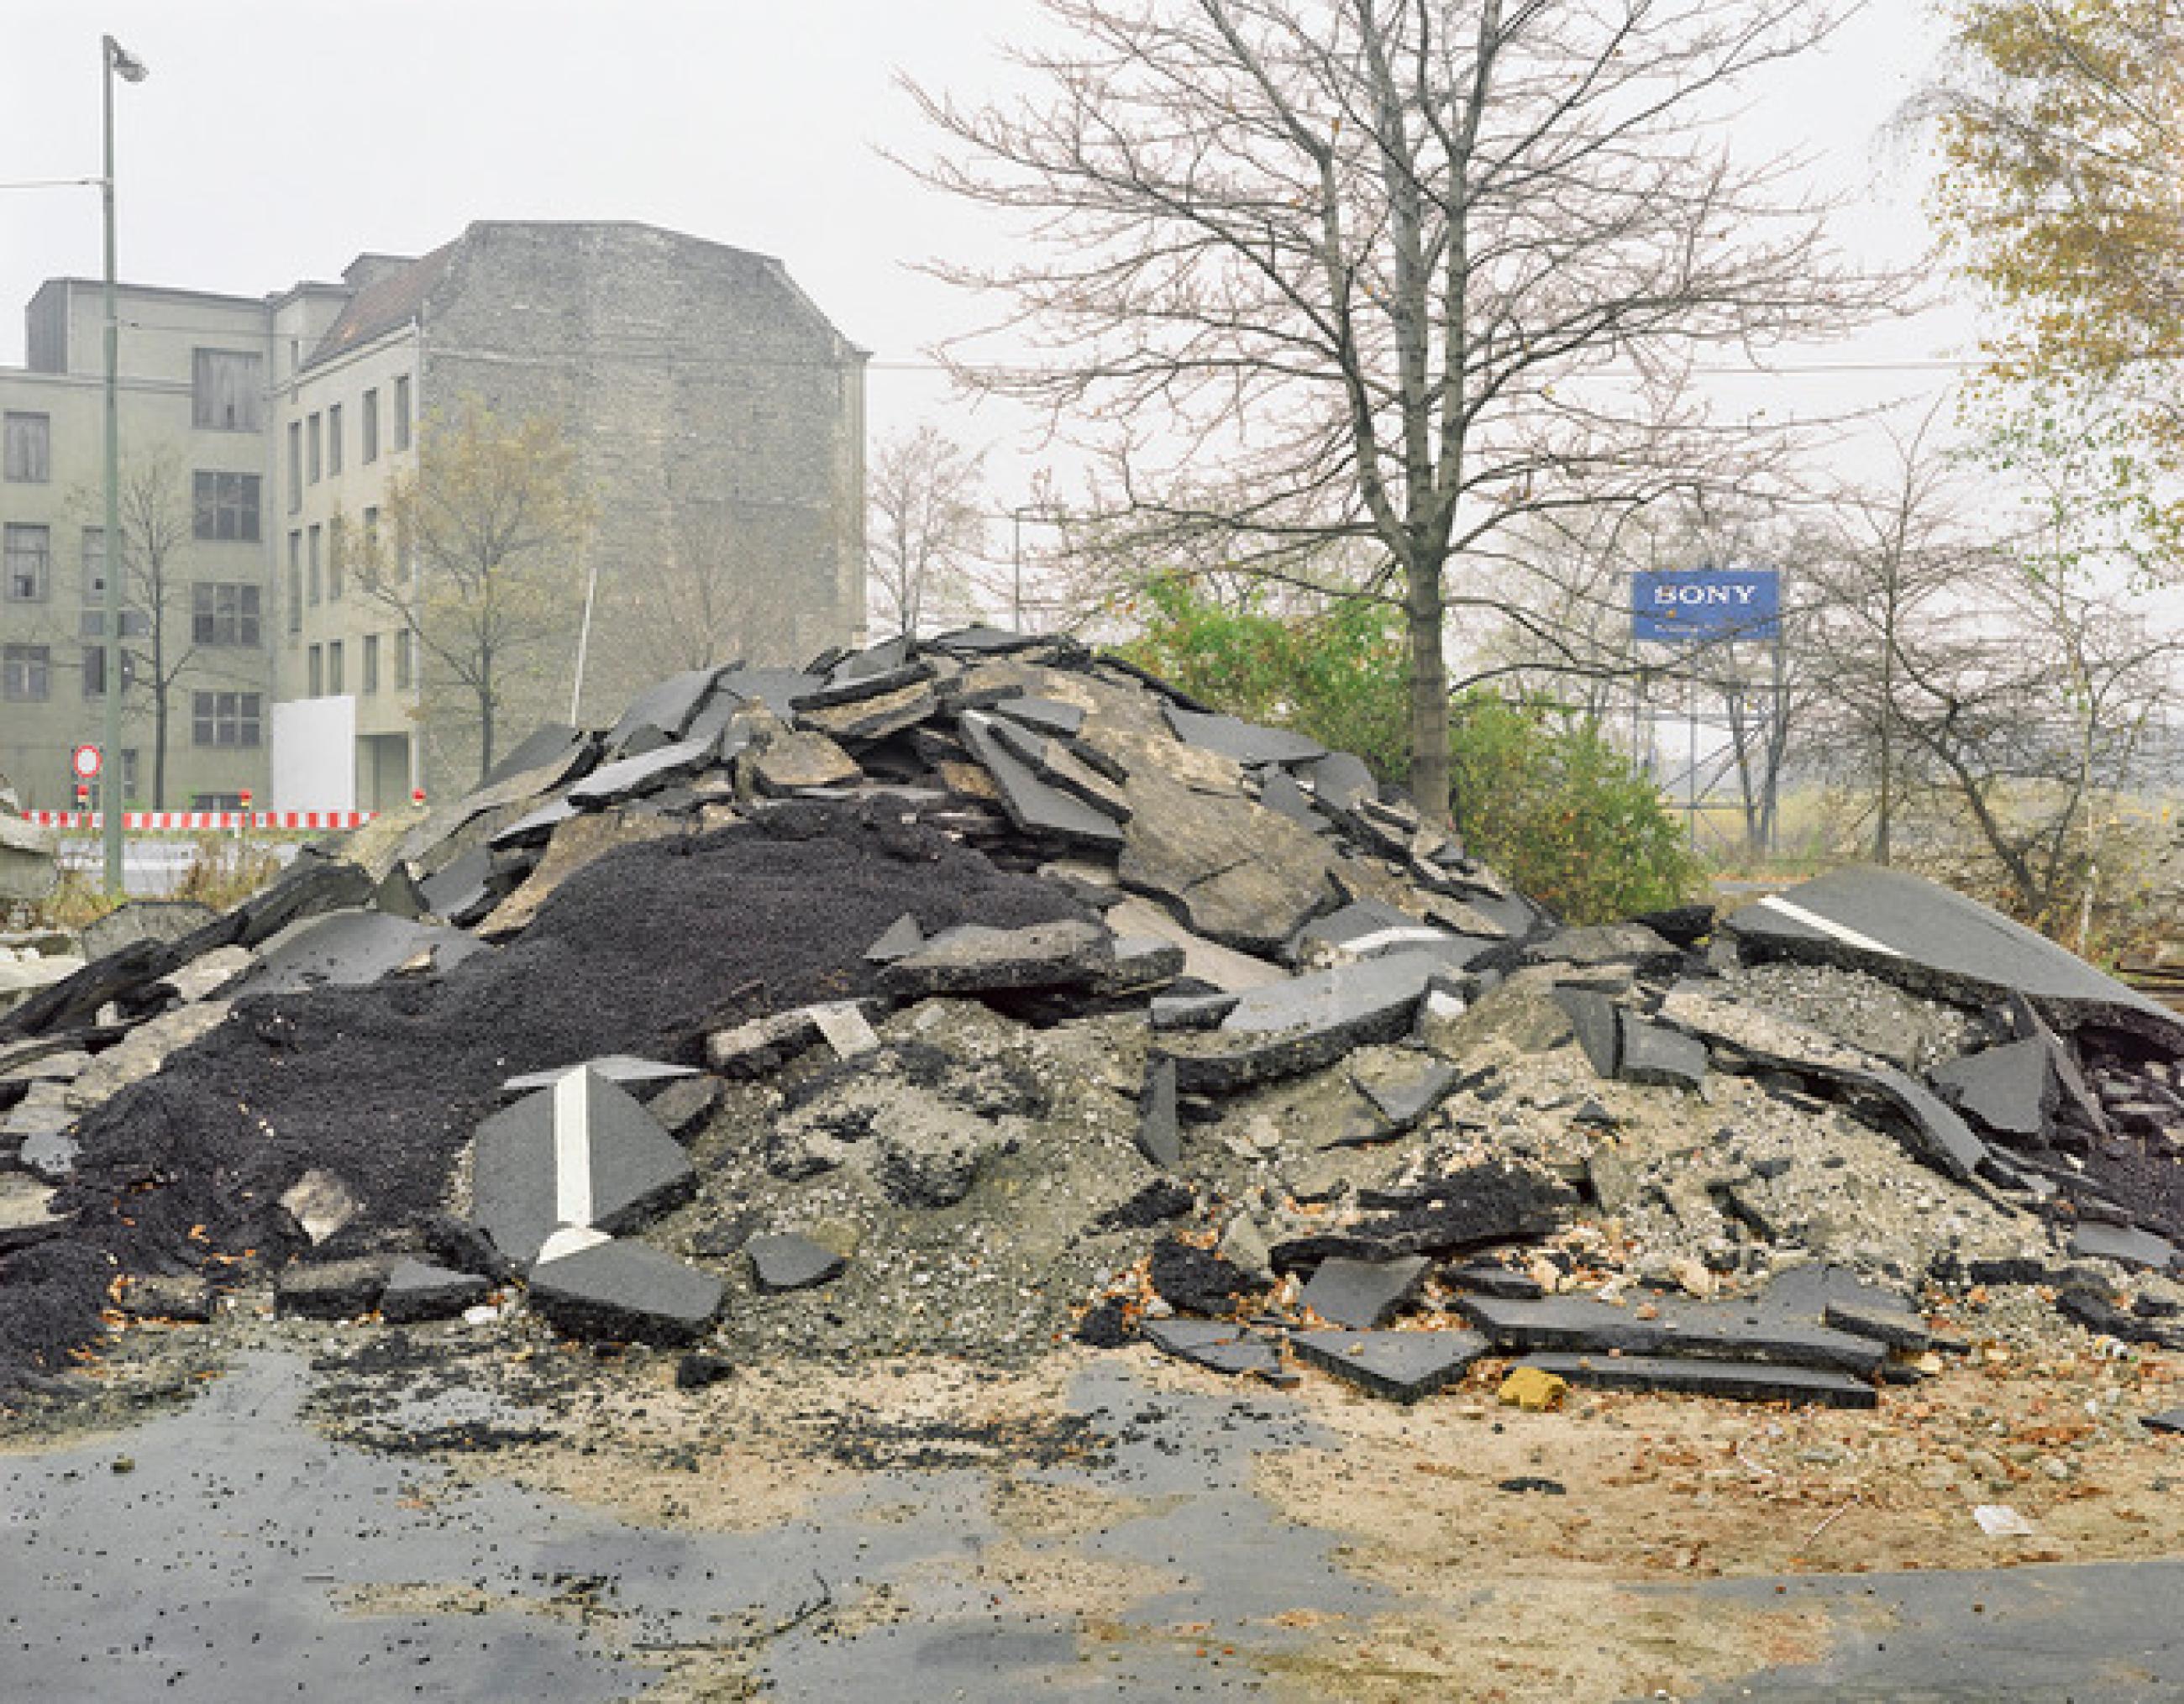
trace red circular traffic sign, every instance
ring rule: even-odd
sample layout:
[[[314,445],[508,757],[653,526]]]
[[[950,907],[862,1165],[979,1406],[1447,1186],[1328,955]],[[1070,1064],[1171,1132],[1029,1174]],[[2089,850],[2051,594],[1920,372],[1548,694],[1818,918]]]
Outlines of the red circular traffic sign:
[[[74,747],[71,756],[71,771],[80,780],[86,782],[98,777],[103,767],[103,754],[98,746],[86,743]]]

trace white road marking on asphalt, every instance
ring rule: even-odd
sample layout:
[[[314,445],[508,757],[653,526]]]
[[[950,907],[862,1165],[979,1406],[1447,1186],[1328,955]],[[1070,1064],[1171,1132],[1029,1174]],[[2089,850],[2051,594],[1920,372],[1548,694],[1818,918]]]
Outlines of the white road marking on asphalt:
[[[1762,898],[1758,904],[1845,944],[1893,958],[1905,955],[1878,940],[1836,922],[1775,894]]]
[[[582,1067],[566,1073],[554,1083],[553,1106],[555,1155],[556,1217],[564,1225],[586,1227],[591,1224],[593,1210],[588,1111],[590,1075]]]

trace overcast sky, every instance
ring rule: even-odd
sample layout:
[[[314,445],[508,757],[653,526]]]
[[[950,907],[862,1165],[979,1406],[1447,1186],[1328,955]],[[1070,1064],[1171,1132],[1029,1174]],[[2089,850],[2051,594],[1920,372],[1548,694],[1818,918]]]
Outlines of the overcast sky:
[[[880,153],[927,142],[897,73],[966,93],[1001,86],[997,45],[1036,27],[1034,0],[0,0],[0,181],[94,175],[99,169],[99,33],[109,30],[151,68],[148,82],[118,86],[120,270],[127,280],[259,295],[304,277],[332,278],[361,249],[422,253],[477,218],[636,219],[777,255],[835,324],[874,354],[869,401],[875,437],[932,416],[992,451],[999,507],[1016,499],[1043,454],[1012,419],[955,407],[925,363],[934,340],[971,324],[977,309],[911,269],[928,254],[976,252],[994,240],[980,214],[926,192]],[[1880,140],[1885,125],[1930,70],[1936,35],[1914,0],[1885,0],[1765,92],[1748,124],[1756,147],[1806,147],[1858,203],[1841,233],[1852,249],[1900,262],[1924,243],[1919,159]],[[1801,371],[1728,387],[1755,405],[1828,410],[1854,402],[1928,396],[1947,377],[1917,363],[1964,352],[1971,327],[1962,309],[1942,310],[1796,359],[1797,366],[1911,363],[1879,371]],[[83,188],[0,191],[0,364],[22,360],[21,306],[46,276],[100,272],[98,196]]]

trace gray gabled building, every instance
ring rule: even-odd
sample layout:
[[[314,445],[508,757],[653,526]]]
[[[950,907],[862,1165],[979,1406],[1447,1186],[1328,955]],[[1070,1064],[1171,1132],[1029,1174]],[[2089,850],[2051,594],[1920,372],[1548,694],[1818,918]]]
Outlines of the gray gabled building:
[[[121,302],[124,460],[170,468],[188,510],[165,626],[190,642],[170,694],[167,808],[219,806],[246,789],[275,808],[387,808],[420,784],[440,792],[475,777],[475,721],[385,602],[366,596],[352,568],[396,474],[412,466],[426,423],[475,397],[506,419],[544,413],[559,421],[597,515],[577,577],[597,595],[580,692],[575,675],[582,599],[571,599],[565,631],[539,648],[502,717],[504,746],[538,721],[606,716],[644,682],[708,660],[789,661],[858,636],[863,622],[864,354],[833,327],[774,259],[636,223],[487,221],[424,257],[362,254],[336,283],[306,282],[261,299],[125,286]],[[0,595],[0,765],[36,809],[69,802],[68,749],[98,733],[96,612],[102,307],[97,283],[56,279],[32,299],[26,368],[0,370],[6,453],[0,495],[8,575]],[[149,806],[149,721],[142,682],[131,687],[123,757],[125,799]]]

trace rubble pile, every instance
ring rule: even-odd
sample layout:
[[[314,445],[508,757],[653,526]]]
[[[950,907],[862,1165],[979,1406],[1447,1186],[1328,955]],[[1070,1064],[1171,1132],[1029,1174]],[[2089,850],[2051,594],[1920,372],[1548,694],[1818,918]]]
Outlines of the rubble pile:
[[[1215,713],[1122,662],[1063,641],[976,630],[774,670],[703,670],[660,683],[604,732],[543,729],[466,799],[374,824],[227,914],[142,928],[0,1016],[0,1385],[51,1380],[129,1315],[198,1319],[265,1293],[281,1314],[404,1324],[454,1317],[599,1341],[699,1346],[710,1365],[766,1357],[941,1352],[1022,1360],[1065,1338],[1154,1347],[1217,1371],[1294,1382],[1308,1368],[1406,1401],[1505,1362],[1519,1396],[1580,1382],[1862,1406],[1970,1345],[1943,1322],[1949,1296],[2016,1285],[2118,1342],[2184,1347],[2184,1022],[2159,1005],[1948,890],[1879,870],[1844,871],[1719,919],[1701,906],[1602,927],[1564,927],[1338,751]]]

